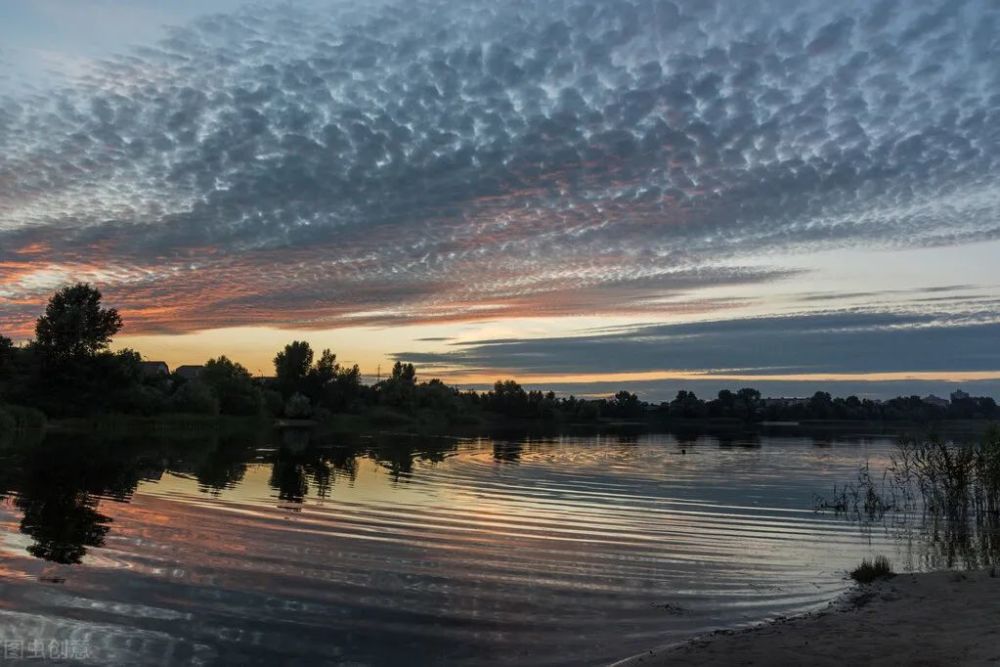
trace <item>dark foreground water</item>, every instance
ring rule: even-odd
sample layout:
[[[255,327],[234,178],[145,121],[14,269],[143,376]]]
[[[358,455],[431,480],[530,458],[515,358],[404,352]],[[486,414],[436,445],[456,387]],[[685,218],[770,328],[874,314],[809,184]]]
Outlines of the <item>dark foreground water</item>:
[[[963,564],[929,529],[903,530],[884,524],[869,527],[814,510],[815,496],[851,479],[866,460],[876,472],[885,465],[894,440],[886,437],[686,437],[663,435],[488,439],[316,439],[300,433],[103,440],[51,435],[45,443],[0,449],[0,645],[10,658],[53,657],[94,664],[601,664],[709,629],[736,626],[819,607],[847,586],[844,572],[872,553],[888,554],[898,569],[915,570]]]

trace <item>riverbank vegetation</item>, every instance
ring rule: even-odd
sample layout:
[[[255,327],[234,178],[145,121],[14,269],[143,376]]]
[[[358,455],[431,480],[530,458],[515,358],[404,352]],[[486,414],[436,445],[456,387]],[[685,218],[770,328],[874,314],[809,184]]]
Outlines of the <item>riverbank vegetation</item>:
[[[891,578],[895,576],[889,560],[884,556],[880,555],[871,560],[867,559],[863,559],[861,564],[850,573],[850,577],[857,582],[865,584],[874,582],[878,580]]]
[[[254,377],[244,366],[223,356],[170,373],[164,364],[147,361],[135,350],[110,351],[110,342],[124,324],[116,309],[103,307],[99,290],[81,283],[57,291],[36,323],[34,339],[19,345],[0,335],[0,432],[40,427],[48,419],[105,422],[114,414],[144,418],[173,415],[258,417],[317,422],[345,429],[368,428],[435,429],[535,422],[571,424],[609,422],[718,421],[755,422],[822,420],[913,421],[998,419],[1000,412],[993,398],[959,395],[948,402],[929,402],[913,395],[882,402],[855,397],[835,398],[823,391],[803,399],[766,399],[755,389],[724,390],[708,401],[682,389],[672,401],[651,403],[624,389],[611,397],[581,398],[525,388],[512,379],[498,380],[488,392],[453,387],[437,379],[422,380],[412,364],[397,362],[387,376],[367,385],[357,365],[341,365],[331,350],[314,351],[308,342],[294,340],[275,354],[273,377]]]
[[[868,527],[891,523],[898,528],[912,524],[923,526],[931,543],[940,546],[946,555],[949,568],[960,562],[971,568],[1000,565],[1000,429],[993,427],[977,442],[953,442],[936,437],[900,439],[882,476],[873,476],[867,464],[860,469],[856,480],[835,488],[831,498],[817,498],[816,510],[835,512]]]

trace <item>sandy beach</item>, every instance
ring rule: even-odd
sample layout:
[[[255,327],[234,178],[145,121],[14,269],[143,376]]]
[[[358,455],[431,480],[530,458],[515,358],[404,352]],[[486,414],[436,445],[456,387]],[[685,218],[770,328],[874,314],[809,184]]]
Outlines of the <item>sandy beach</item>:
[[[779,621],[741,631],[720,631],[683,644],[652,651],[617,663],[615,667],[651,667],[673,665],[925,665],[1000,665],[1000,578],[990,576],[990,571],[900,574],[892,579],[853,589],[823,611]]]

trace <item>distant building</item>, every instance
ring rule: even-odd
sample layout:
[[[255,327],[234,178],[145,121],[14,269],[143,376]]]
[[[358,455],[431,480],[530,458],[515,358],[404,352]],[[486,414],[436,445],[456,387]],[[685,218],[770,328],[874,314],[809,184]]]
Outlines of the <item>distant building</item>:
[[[772,397],[763,399],[762,402],[765,407],[770,407],[774,406],[781,407],[786,407],[798,405],[808,405],[811,399],[804,398]]]
[[[159,361],[142,361],[139,365],[142,373],[145,378],[152,378],[165,377],[169,375],[169,367],[165,362]]]
[[[970,395],[960,389],[959,389],[951,393],[950,397],[952,402],[964,400],[970,398]]]
[[[175,375],[189,381],[196,380],[199,378],[205,366],[197,365],[183,365],[175,368]]]
[[[928,395],[921,400],[925,403],[932,406],[942,408],[946,408],[950,405],[949,401],[943,398],[932,395]]]

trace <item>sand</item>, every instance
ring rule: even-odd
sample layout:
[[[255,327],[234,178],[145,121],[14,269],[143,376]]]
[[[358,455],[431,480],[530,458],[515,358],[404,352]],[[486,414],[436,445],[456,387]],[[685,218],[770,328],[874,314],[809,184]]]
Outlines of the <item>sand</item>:
[[[899,575],[887,581],[856,587],[825,610],[740,631],[720,631],[683,644],[639,655],[618,663],[616,667],[634,667],[724,665],[1000,665],[1000,577],[991,577],[989,571],[972,572],[941,572]]]

